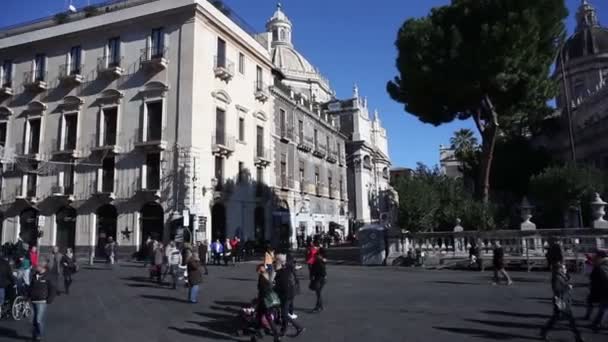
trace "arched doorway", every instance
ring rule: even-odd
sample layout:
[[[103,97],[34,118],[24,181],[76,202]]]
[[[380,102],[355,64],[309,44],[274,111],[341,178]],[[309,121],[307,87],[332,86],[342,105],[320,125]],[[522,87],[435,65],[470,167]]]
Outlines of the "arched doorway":
[[[254,214],[254,230],[255,228],[254,235],[255,241],[261,246],[264,244],[266,236],[265,231],[265,211],[263,207],[256,207]]]
[[[20,215],[20,228],[19,237],[26,243],[30,246],[37,246],[38,242],[38,217],[39,213],[37,209],[30,207],[22,211]]]
[[[105,257],[105,246],[109,237],[116,239],[117,235],[117,216],[118,216],[116,208],[112,204],[107,204],[102,206],[98,209],[96,213],[97,217],[97,234],[96,257]]]
[[[75,248],[75,242],[76,222],[77,214],[75,209],[69,206],[61,209],[56,215],[56,227],[57,231],[56,240],[56,245],[63,251],[68,248]]]
[[[141,226],[142,232],[141,237],[140,246],[144,246],[146,241],[149,236],[154,240],[163,242],[164,222],[164,211],[162,207],[158,203],[152,202],[144,205],[141,211]]]
[[[225,206],[221,203],[216,203],[212,208],[212,227],[211,231],[212,235],[212,240],[220,239],[221,242],[226,236],[226,213]]]

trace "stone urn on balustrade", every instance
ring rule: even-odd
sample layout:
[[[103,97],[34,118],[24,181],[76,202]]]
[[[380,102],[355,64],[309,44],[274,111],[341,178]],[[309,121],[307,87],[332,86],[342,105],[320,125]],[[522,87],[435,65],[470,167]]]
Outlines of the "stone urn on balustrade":
[[[520,206],[520,207],[522,222],[520,225],[520,229],[523,231],[536,230],[536,226],[531,220],[533,216],[532,215],[532,210],[535,208],[529,203],[528,198],[524,197]]]
[[[608,221],[604,220],[605,211],[605,207],[608,203],[604,202],[600,196],[599,193],[595,193],[594,199],[591,203],[593,222],[592,227],[595,229],[608,229]]]

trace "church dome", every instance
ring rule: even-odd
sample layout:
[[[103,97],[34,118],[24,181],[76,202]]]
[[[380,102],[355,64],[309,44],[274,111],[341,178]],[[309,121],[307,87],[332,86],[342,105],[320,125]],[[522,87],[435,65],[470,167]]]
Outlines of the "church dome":
[[[317,70],[313,67],[311,63],[292,47],[285,45],[278,45],[272,49],[271,53],[272,59],[273,64],[277,67],[282,70],[305,74],[309,73],[312,74],[317,73]]]
[[[562,55],[565,60],[570,60],[593,55],[608,53],[608,29],[600,26],[597,16],[595,8],[590,4],[588,0],[582,0],[581,4],[576,15],[577,19],[577,25],[575,33],[565,42],[562,52]]]

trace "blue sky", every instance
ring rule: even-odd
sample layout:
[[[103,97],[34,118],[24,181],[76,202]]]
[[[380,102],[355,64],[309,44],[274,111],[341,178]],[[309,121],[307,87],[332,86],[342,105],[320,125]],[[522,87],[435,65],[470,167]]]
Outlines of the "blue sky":
[[[470,121],[459,121],[437,127],[419,122],[416,118],[404,112],[402,105],[391,101],[385,90],[386,82],[396,75],[394,64],[396,53],[394,42],[397,30],[407,18],[424,16],[433,7],[447,4],[450,0],[380,0],[372,2],[365,0],[282,0],[284,9],[294,24],[293,38],[296,47],[302,53],[328,77],[339,98],[350,96],[355,82],[359,85],[361,94],[368,97],[369,107],[379,109],[382,121],[389,133],[389,149],[394,166],[414,167],[418,161],[434,166],[438,161],[438,149],[440,144],[447,144],[453,132],[461,127],[474,128]],[[54,14],[65,9],[70,0],[1,0],[3,5],[0,14],[0,27]],[[256,29],[263,30],[266,21],[274,12],[276,0],[224,0],[228,5]],[[605,19],[608,23],[608,5],[605,1],[591,0],[597,9],[600,20]],[[574,14],[581,0],[566,0],[571,13],[568,23],[569,33],[575,26]],[[99,2],[94,0],[72,0],[73,4],[80,7]]]

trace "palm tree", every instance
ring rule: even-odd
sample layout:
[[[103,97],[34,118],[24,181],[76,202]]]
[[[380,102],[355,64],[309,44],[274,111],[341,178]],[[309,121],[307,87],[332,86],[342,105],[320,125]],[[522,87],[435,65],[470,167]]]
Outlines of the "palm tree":
[[[478,148],[478,141],[474,134],[473,130],[467,129],[461,129],[453,133],[455,134],[450,139],[451,149],[455,150],[456,155],[464,155],[474,151]]]

